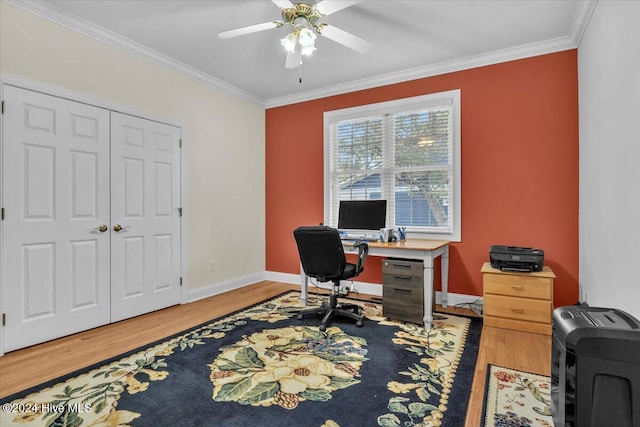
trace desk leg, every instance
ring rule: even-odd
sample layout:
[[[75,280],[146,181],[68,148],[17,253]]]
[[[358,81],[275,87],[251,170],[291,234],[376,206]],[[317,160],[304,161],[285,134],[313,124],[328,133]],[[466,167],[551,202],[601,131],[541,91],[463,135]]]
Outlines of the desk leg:
[[[448,281],[449,259],[449,248],[448,244],[444,252],[441,256],[441,288],[442,286],[441,295],[441,304],[444,309],[448,306]]]
[[[308,293],[308,276],[306,275],[302,266],[300,263],[301,288],[301,299],[302,303],[306,306],[307,305]]]
[[[433,255],[431,254],[425,255],[423,262],[424,264],[424,325],[425,329],[430,329],[432,321],[433,288],[433,275]]]

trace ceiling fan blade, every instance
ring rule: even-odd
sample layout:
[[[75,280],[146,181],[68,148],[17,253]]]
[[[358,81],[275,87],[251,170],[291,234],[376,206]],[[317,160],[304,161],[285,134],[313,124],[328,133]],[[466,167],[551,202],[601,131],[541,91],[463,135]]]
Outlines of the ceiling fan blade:
[[[320,13],[326,16],[361,2],[363,0],[323,0],[316,4],[315,7]]]
[[[222,39],[226,39],[239,36],[266,30],[276,28],[280,25],[276,22],[267,22],[265,23],[253,25],[231,30],[226,31],[218,33],[218,37]]]
[[[294,52],[287,52],[286,60],[285,64],[285,68],[290,69],[299,67],[301,62],[301,49],[299,45],[296,45]]]
[[[280,8],[283,9],[293,8],[294,6],[295,5],[288,0],[272,0],[273,3]]]
[[[327,25],[321,29],[321,35],[363,54],[367,52],[371,49],[372,45],[371,43],[350,33],[330,25]]]

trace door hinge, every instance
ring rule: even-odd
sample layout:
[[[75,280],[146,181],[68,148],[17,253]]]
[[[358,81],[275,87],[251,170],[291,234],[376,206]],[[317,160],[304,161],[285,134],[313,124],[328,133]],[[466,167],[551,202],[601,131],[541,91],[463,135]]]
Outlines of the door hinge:
[[[180,286],[184,285],[183,284],[183,279],[184,278],[180,277],[179,282]]]
[[[5,210],[6,209],[2,208],[0,210],[0,221],[4,221],[5,217]]]
[[[183,209],[184,208],[180,207],[178,209],[179,216],[182,217],[182,213]]]
[[[5,110],[5,102],[3,99],[0,104],[1,104],[0,110],[1,108],[1,114],[4,114]]]
[[[179,147],[182,148],[183,141],[181,140],[183,139],[179,139]]]
[[[6,324],[6,313],[3,313],[2,316],[2,326],[4,327]]]

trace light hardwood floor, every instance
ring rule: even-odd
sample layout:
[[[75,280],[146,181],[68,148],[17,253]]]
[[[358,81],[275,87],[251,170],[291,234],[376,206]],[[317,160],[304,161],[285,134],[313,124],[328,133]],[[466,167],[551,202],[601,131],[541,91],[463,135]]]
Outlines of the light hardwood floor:
[[[117,355],[268,298],[290,289],[299,289],[299,285],[290,285],[276,282],[266,281],[188,304],[176,306],[45,343],[8,353],[0,358],[0,398]],[[481,417],[486,369],[488,363],[546,375],[550,375],[550,364],[551,340],[549,336],[485,327],[482,332],[479,353],[465,427],[478,427]],[[450,308],[443,310],[437,306],[437,310],[463,314],[473,314],[469,311]]]
[[[483,327],[479,351],[465,427],[478,427],[481,421],[484,392],[484,387],[488,364],[496,365],[549,376],[551,375],[551,336],[490,327]]]

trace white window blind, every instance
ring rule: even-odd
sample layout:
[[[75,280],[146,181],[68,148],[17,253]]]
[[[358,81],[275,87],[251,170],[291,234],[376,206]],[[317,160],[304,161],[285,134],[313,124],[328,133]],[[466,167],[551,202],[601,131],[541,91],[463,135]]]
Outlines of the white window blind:
[[[459,90],[452,91],[325,113],[325,223],[336,227],[338,220],[338,209],[340,200],[387,199],[387,227],[405,226],[412,236],[456,241],[460,239],[460,181]]]

